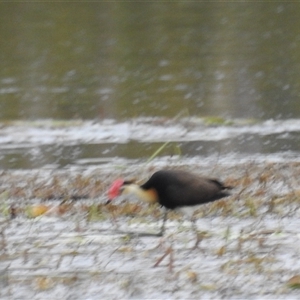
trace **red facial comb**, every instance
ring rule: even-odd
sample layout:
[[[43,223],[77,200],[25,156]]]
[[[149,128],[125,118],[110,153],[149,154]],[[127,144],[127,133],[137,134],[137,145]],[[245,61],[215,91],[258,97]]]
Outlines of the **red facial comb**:
[[[114,181],[108,190],[108,194],[109,200],[113,200],[115,198],[119,195],[120,195],[120,189],[124,183],[124,180],[122,179],[118,179]]]

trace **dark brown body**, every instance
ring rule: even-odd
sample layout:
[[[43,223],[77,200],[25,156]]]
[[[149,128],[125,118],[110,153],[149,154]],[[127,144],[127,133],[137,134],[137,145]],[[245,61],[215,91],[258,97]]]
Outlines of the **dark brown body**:
[[[157,194],[159,203],[163,206],[169,209],[173,209],[185,206],[193,206],[214,201],[229,195],[228,190],[231,187],[227,187],[217,180],[198,176],[185,171],[177,170],[162,170],[153,174],[147,182],[140,186],[145,191],[155,190]]]

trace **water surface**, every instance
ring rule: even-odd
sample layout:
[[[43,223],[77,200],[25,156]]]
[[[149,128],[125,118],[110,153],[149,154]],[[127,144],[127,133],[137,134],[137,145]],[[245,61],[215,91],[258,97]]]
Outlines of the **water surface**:
[[[119,122],[139,117],[156,117],[171,118],[216,116],[226,119],[239,118],[260,120],[279,119],[299,119],[300,113],[300,57],[299,53],[300,35],[297,24],[300,19],[299,3],[216,3],[178,2],[174,3],[140,2],[112,3],[37,3],[0,3],[0,34],[2,42],[0,48],[0,121],[15,120],[69,120],[78,119],[99,121],[113,119]],[[127,150],[119,149],[117,154],[127,158],[132,158],[132,147],[128,143]],[[247,141],[233,141],[227,142],[236,145],[236,152],[248,147]],[[281,143],[274,139],[270,141],[273,151],[282,151]],[[144,146],[139,144],[136,158],[145,157]],[[186,155],[194,155],[194,147],[188,145]],[[287,138],[287,145],[296,144],[292,136]],[[264,153],[264,142],[254,137]],[[99,156],[105,146],[99,145]],[[88,155],[94,158],[94,152],[90,151]],[[11,165],[6,161],[5,166]]]

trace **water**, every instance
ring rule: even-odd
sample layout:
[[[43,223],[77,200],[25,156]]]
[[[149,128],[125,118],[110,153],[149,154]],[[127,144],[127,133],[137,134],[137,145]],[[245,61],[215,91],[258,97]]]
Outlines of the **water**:
[[[0,122],[20,120],[27,121],[42,120],[93,120],[98,123],[111,118],[117,122],[131,122],[137,118],[158,117],[182,121],[181,117],[220,117],[226,120],[241,119],[261,121],[273,119],[278,120],[298,120],[300,115],[299,55],[300,33],[295,25],[300,16],[299,3],[201,3],[191,2],[159,3],[155,2],[97,3],[0,3],[0,34],[2,42],[0,48]],[[297,151],[299,131],[277,141],[278,135],[269,136],[267,142],[259,137],[246,134],[242,139],[224,141],[231,145],[227,151],[220,151],[221,144],[209,146],[202,139],[181,145],[181,154],[188,156],[209,154],[217,151],[221,155],[232,151],[247,154],[250,139],[251,153],[270,153],[286,151]],[[115,145],[99,143],[99,147],[92,141],[90,146],[77,141],[66,150],[62,144],[60,152],[81,153],[74,158],[103,158],[103,156],[144,159],[150,156],[162,144],[128,143],[124,145],[116,140]],[[76,163],[72,156],[63,160],[51,155],[31,158],[21,144],[7,152],[8,144],[3,142],[0,146],[1,165],[6,168],[38,167],[51,163],[61,167],[69,163]],[[55,140],[47,149],[60,148],[60,140]],[[41,143],[32,153],[44,153],[42,138]],[[174,155],[173,146],[159,155]],[[251,146],[255,141],[256,147]]]
[[[0,187],[1,193],[0,212],[1,244],[0,275],[1,299],[54,299],[58,296],[63,299],[175,299],[299,299],[299,290],[289,287],[290,280],[299,274],[299,205],[300,164],[299,163],[268,163],[265,159],[256,163],[236,162],[230,166],[228,160],[217,163],[200,161],[185,166],[177,162],[169,163],[173,167],[187,168],[196,173],[204,173],[236,183],[231,197],[202,206],[196,215],[196,225],[202,238],[198,249],[191,250],[195,243],[195,233],[189,219],[174,212],[168,213],[164,238],[149,235],[159,232],[164,212],[159,206],[147,206],[127,195],[114,201],[111,207],[104,205],[107,199],[104,192],[111,181],[122,173],[139,175],[139,178],[148,178],[158,165],[147,166],[140,164],[127,168],[125,173],[114,167],[106,168],[61,170],[9,170],[1,173]],[[171,244],[173,249],[173,272],[169,271],[169,256],[157,268],[152,267]],[[43,215],[36,213],[41,206],[47,206],[48,212]],[[16,218],[9,219],[10,207],[14,207]]]
[[[64,3],[38,2],[0,3],[0,176],[0,222],[1,228],[0,295],[8,298],[48,298],[97,299],[101,298],[130,299],[162,298],[297,299],[299,292],[290,288],[287,283],[299,272],[299,253],[297,225],[299,221],[299,173],[300,105],[299,54],[300,32],[297,26],[300,15],[300,3],[268,2],[200,3],[196,1],[174,2],[106,2]],[[231,201],[205,205],[197,222],[198,229],[208,232],[201,243],[201,251],[189,251],[195,237],[189,226],[170,218],[167,223],[166,246],[171,242],[174,248],[174,274],[168,274],[166,261],[158,268],[151,268],[163,251],[165,246],[155,248],[159,240],[126,235],[121,236],[112,231],[117,222],[124,231],[152,229],[161,223],[161,218],[150,213],[148,206],[138,214],[129,212],[118,215],[97,209],[106,201],[106,188],[119,176],[143,180],[165,165],[219,178],[235,186]],[[42,202],[54,208],[51,213],[32,219],[28,217],[29,208]],[[65,202],[71,194],[87,195],[93,199]],[[162,149],[150,165],[145,164],[158,149]],[[13,207],[16,213],[16,219],[8,219]],[[61,200],[42,201],[53,195]]]

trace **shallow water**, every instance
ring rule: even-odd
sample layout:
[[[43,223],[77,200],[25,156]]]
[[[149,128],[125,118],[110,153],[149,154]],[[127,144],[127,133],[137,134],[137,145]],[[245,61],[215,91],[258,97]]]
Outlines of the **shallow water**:
[[[299,96],[299,73],[300,59],[297,51],[300,41],[299,34],[294,25],[300,14],[299,3],[202,3],[190,2],[160,3],[156,2],[134,3],[78,3],[72,6],[68,3],[41,3],[2,3],[0,11],[1,38],[6,42],[1,44],[0,75],[0,122],[17,121],[50,123],[83,120],[82,125],[63,129],[60,136],[59,128],[32,128],[23,130],[19,127],[13,127],[0,135],[1,150],[0,166],[4,168],[34,168],[50,165],[61,167],[76,163],[107,161],[118,157],[122,159],[148,159],[166,140],[171,142],[160,155],[206,156],[212,154],[227,155],[232,152],[248,154],[271,154],[285,152],[297,152],[300,113]],[[257,126],[234,128],[193,128],[198,125],[181,120],[205,118],[212,125],[237,119],[258,122]],[[169,125],[165,121],[156,127],[148,119],[158,118],[175,121]],[[107,120],[113,120],[113,126],[103,125]]]
[[[119,123],[113,120],[106,120],[102,122],[82,121],[59,122],[49,121],[3,123],[0,129],[0,162],[3,168],[13,169],[22,168],[26,169],[47,167],[60,168],[68,166],[100,166],[113,163],[128,164],[140,161],[146,161],[150,159],[169,158],[187,159],[194,158],[205,159],[206,157],[214,159],[230,160],[244,158],[248,160],[255,156],[276,157],[281,161],[285,158],[298,160],[299,155],[300,124],[298,119],[256,122],[244,120],[230,120],[230,124],[224,124],[206,125],[205,119],[191,118],[176,120],[169,120],[156,118],[146,119],[141,118]]]
[[[100,299],[145,299],[149,298],[194,299],[298,299],[298,292],[288,285],[290,279],[299,274],[299,235],[297,231],[299,220],[299,133],[300,123],[299,48],[300,38],[297,25],[300,12],[298,3],[207,3],[186,2],[96,3],[0,3],[0,34],[3,41],[0,46],[0,229],[0,299]],[[164,167],[183,168],[190,171],[219,178],[235,185],[232,197],[224,202],[209,204],[199,211],[197,225],[204,235],[200,249],[190,251],[195,237],[188,222],[170,214],[165,241],[158,249],[158,238],[139,236],[128,232],[155,232],[162,220],[147,207],[137,214],[129,211],[116,217],[103,208],[93,221],[89,217],[92,209],[106,200],[106,189],[116,177],[145,179],[156,170]],[[174,265],[172,274],[168,269],[168,260],[163,261],[160,267],[152,268],[154,263],[171,243],[174,249]],[[51,212],[31,219],[28,214],[30,208],[44,203],[54,208]],[[134,199],[118,199],[119,206],[134,203]],[[11,218],[11,208],[15,208],[16,218]]]
[[[275,119],[299,118],[300,113],[299,98],[299,75],[300,59],[298,52],[300,37],[295,23],[300,17],[299,3],[262,2],[258,3],[200,3],[194,2],[94,3],[77,3],[72,6],[68,3],[28,3],[2,3],[0,11],[1,38],[6,41],[1,46],[0,75],[0,119],[96,119],[111,118],[118,120],[137,117],[160,116],[172,118],[184,111],[193,116],[217,115],[227,118],[248,118]]]
[[[198,211],[197,226],[203,237],[198,250],[191,250],[196,238],[189,221],[170,213],[166,226],[166,233],[162,242],[160,238],[142,235],[142,233],[155,233],[159,231],[162,220],[162,212],[158,215],[145,206],[138,212],[112,213],[102,205],[106,199],[105,192],[112,179],[121,176],[146,178],[156,169],[166,166],[166,161],[147,166],[135,164],[123,170],[114,168],[74,168],[62,170],[22,170],[2,172],[0,176],[1,201],[0,206],[1,246],[0,275],[1,297],[5,299],[27,298],[44,299],[62,298],[83,299],[97,299],[101,298],[120,299],[178,298],[233,299],[298,299],[298,291],[289,287],[289,280],[299,273],[299,234],[297,230],[299,221],[299,184],[300,162],[275,162],[271,159],[267,162],[256,160],[231,164],[221,161],[216,165],[204,161],[188,164],[169,162],[168,167],[187,169],[196,173],[207,174],[235,182],[233,196],[223,201],[205,205]],[[102,188],[91,198],[64,202],[68,209],[61,211],[61,199],[67,199],[70,194],[90,185],[89,192],[96,181]],[[53,208],[47,214],[32,218],[28,217],[29,208],[43,203]],[[169,258],[164,259],[159,267],[153,268],[154,263],[171,244],[173,248],[173,270],[169,271]],[[58,193],[56,199],[46,201],[36,196],[39,189],[47,195],[47,188],[51,190],[53,184]],[[101,210],[91,220],[88,208],[100,204]],[[12,204],[16,211],[16,218],[10,219],[6,209]],[[118,199],[114,205],[125,206],[128,199]],[[62,188],[69,194],[59,194]],[[133,198],[128,203],[137,203]]]

